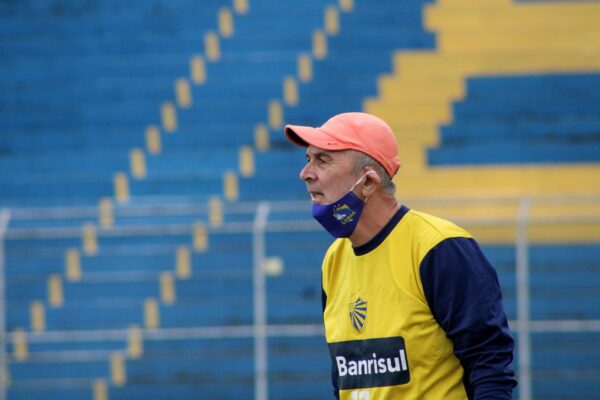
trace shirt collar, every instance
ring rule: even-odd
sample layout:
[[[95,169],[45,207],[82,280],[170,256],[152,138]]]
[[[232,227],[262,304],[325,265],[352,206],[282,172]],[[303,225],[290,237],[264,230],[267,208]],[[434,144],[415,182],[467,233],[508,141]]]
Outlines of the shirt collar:
[[[354,255],[359,256],[364,255],[370,252],[379,246],[387,237],[392,230],[393,230],[403,217],[410,209],[402,204],[400,209],[395,213],[388,223],[384,226],[380,232],[369,241],[361,246],[353,247]]]

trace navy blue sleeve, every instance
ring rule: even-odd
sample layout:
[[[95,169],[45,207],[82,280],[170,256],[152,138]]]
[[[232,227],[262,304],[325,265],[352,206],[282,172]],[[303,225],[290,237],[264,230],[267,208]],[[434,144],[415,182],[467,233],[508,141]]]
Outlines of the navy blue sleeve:
[[[463,380],[469,399],[512,399],[512,388],[517,385],[512,365],[514,342],[510,334],[506,315],[503,307],[500,287],[496,272],[474,240],[466,238],[451,238],[443,241],[429,251],[420,266],[420,274],[426,298],[434,317],[454,345],[454,353],[460,361],[465,373]]]

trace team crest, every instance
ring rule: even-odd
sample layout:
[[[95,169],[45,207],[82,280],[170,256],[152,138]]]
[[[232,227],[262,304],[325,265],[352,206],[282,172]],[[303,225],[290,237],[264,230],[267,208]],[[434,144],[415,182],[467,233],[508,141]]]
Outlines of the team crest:
[[[356,211],[353,210],[347,205],[345,203],[334,208],[333,215],[336,219],[337,220],[344,225],[353,220],[355,215],[356,215]]]
[[[363,330],[366,318],[367,312],[367,302],[357,298],[356,301],[350,302],[350,310],[349,314],[351,322],[353,326],[359,333]]]

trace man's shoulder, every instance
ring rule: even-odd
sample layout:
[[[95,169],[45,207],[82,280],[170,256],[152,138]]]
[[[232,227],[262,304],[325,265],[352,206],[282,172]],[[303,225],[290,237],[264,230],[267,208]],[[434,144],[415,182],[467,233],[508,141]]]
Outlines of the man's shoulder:
[[[411,209],[404,217],[400,229],[404,230],[405,234],[410,235],[412,239],[416,239],[423,244],[428,243],[433,246],[438,243],[446,239],[457,237],[472,238],[472,235],[464,229],[449,220],[423,212]]]

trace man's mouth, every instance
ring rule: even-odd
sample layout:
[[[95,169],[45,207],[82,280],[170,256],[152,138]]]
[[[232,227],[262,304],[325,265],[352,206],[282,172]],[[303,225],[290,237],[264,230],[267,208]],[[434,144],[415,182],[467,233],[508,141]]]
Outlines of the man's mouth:
[[[323,196],[321,192],[311,191],[309,191],[310,196],[312,201],[316,201],[318,198]]]

